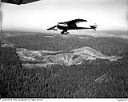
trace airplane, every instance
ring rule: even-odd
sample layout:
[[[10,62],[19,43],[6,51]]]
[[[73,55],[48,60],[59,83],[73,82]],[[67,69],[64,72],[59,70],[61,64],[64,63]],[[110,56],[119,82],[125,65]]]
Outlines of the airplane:
[[[76,24],[80,22],[87,22],[87,20],[81,19],[76,19],[72,20],[64,22],[60,22],[56,25],[47,29],[48,30],[53,30],[57,31],[58,29],[63,31],[61,31],[61,34],[64,35],[66,35],[70,33],[66,31],[70,30],[74,30],[87,29],[94,29],[96,32],[97,25],[95,24],[96,25],[91,25],[88,27],[78,27]]]

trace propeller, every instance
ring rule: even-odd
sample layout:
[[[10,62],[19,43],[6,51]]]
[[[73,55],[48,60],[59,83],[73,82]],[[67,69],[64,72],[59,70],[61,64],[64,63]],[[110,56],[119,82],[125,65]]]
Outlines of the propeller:
[[[98,27],[98,26],[95,22],[94,26]]]
[[[99,26],[95,23],[94,25],[90,25],[90,27],[96,31],[96,28]]]

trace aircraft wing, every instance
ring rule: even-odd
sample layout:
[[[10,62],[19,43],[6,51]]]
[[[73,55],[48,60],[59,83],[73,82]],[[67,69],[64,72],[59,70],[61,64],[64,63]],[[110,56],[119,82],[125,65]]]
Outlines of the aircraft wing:
[[[87,20],[81,19],[74,19],[74,20],[63,22],[69,24],[74,24],[80,22],[87,22]]]
[[[14,4],[20,5],[21,4],[25,4],[37,1],[40,1],[38,0],[1,0],[1,2],[9,3]]]

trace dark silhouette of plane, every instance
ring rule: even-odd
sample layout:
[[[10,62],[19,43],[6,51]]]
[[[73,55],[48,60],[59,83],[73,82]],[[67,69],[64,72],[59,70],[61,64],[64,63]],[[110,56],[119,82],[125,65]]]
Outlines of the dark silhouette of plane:
[[[62,30],[61,33],[62,35],[66,35],[70,33],[66,31],[70,30],[74,30],[87,29],[92,29],[96,30],[97,26],[98,25],[90,25],[90,27],[78,27],[76,24],[80,22],[87,22],[87,20],[81,19],[75,19],[73,20],[64,22],[60,22],[56,25],[47,29],[48,30],[58,30],[58,29]]]

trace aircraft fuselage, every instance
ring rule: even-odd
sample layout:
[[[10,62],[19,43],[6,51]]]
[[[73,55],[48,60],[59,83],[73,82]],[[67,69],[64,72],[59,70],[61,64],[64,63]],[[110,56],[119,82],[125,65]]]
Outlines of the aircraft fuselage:
[[[63,30],[73,30],[86,29],[93,29],[90,27],[91,28],[83,27],[76,27],[78,26],[74,27],[66,26],[62,26],[58,25],[58,27],[57,25],[58,29]]]

